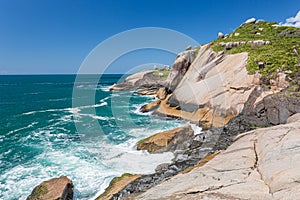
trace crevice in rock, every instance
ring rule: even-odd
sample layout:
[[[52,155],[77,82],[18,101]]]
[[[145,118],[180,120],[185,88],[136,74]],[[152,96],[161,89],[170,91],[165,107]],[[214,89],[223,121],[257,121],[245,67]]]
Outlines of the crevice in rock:
[[[270,186],[265,182],[265,181],[262,174],[259,169],[258,167],[259,159],[257,151],[257,139],[253,142],[255,157],[255,162],[253,168],[253,170],[256,170],[260,176],[260,178],[263,182],[268,188],[268,192],[273,198],[273,192],[272,194]]]
[[[206,192],[218,190],[226,187],[230,187],[231,186],[246,183],[244,182],[238,182],[234,183],[226,185],[214,186],[206,188],[208,189],[202,190],[193,191],[185,193],[186,194],[197,194]]]
[[[282,135],[282,136],[277,143],[279,143],[293,130],[295,129],[289,129],[286,133]]]

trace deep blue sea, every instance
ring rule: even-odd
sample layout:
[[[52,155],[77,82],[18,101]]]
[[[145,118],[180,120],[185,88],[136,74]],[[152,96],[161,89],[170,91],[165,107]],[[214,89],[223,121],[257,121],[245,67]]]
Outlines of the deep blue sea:
[[[94,79],[87,75],[74,85],[75,75],[9,75],[0,77],[0,200],[25,199],[31,192],[33,188],[43,181],[55,177],[65,175],[74,181],[76,199],[93,199],[103,191],[113,177],[120,175],[125,172],[134,173],[152,173],[158,164],[171,161],[173,155],[169,153],[151,155],[146,152],[135,150],[135,144],[139,140],[155,133],[182,125],[187,123],[181,121],[157,117],[139,112],[139,107],[145,103],[153,100],[154,96],[140,96],[133,92],[118,91],[114,92],[109,91],[109,87],[119,81],[122,75],[103,75],[95,86]],[[93,101],[85,100],[90,94],[94,94]],[[77,94],[73,95],[76,89]]]

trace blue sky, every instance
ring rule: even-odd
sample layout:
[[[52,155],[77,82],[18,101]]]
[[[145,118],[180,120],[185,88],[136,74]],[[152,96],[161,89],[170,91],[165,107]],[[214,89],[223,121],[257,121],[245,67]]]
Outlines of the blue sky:
[[[300,1],[292,0],[219,0],[196,1],[138,0],[66,0],[0,0],[0,74],[55,74],[76,73],[82,62],[92,49],[107,38],[126,30],[141,27],[162,27],[176,30],[193,38],[201,44],[206,43],[216,38],[218,32],[230,33],[244,21],[252,17],[269,21],[284,22],[287,18],[295,16],[300,9]],[[122,57],[114,63],[108,73],[124,73],[134,66],[146,63],[157,63],[172,64],[175,55],[165,52],[148,50],[143,52],[134,52]]]

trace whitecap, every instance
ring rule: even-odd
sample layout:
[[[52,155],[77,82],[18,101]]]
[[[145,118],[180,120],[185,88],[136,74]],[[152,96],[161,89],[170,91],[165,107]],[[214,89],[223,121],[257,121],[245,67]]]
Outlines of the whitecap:
[[[31,128],[35,125],[39,123],[37,122],[33,122],[28,125],[24,127],[17,129],[11,131],[6,134],[8,135],[21,131],[26,129]]]
[[[197,135],[203,133],[202,130],[202,128],[192,123],[189,123],[194,132],[194,135]]]

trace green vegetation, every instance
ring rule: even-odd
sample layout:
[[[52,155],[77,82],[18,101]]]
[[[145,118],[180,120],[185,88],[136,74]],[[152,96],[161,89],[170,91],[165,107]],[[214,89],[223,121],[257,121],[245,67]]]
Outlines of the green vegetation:
[[[113,178],[109,185],[105,190],[105,192],[100,195],[100,196],[96,198],[96,200],[105,199],[107,199],[104,197],[108,196],[111,191],[110,190],[120,181],[124,178],[127,177],[131,177],[136,175],[134,175],[129,173],[125,173],[123,174],[119,177],[117,177]]]
[[[227,50],[225,46],[220,45],[221,42],[225,43],[230,42],[245,42],[259,40],[270,41],[271,44],[260,46],[255,46],[250,44],[246,44],[238,46],[226,51],[229,54],[234,54],[242,52],[249,52],[249,57],[247,63],[247,69],[250,74],[254,74],[258,70],[265,80],[268,80],[275,76],[278,69],[288,72],[287,75],[289,81],[294,85],[299,85],[300,81],[300,32],[300,28],[280,26],[273,22],[269,22],[259,21],[260,22],[244,24],[239,27],[231,34],[224,38],[219,38],[214,41],[212,47],[215,51]],[[264,64],[264,68],[259,68],[258,63],[263,62]]]
[[[200,48],[200,46],[196,46],[195,48],[194,46],[195,54],[195,58],[196,58],[199,52]]]
[[[155,70],[153,74],[160,77],[160,80],[164,80],[167,79],[167,78],[169,75],[171,71],[169,70],[167,70],[163,68],[159,68]]]
[[[40,199],[42,195],[46,194],[48,191],[46,186],[44,182],[42,183],[38,186],[35,188],[34,189],[32,193],[27,199],[27,200],[31,200]]]
[[[142,139],[137,142],[137,144],[140,144],[144,142],[150,138],[158,134],[153,134],[155,135],[152,135],[146,138]]]

